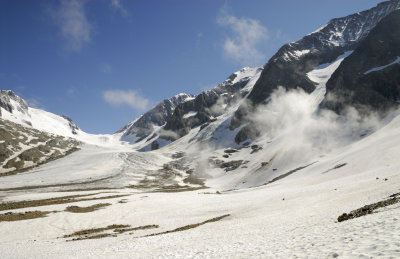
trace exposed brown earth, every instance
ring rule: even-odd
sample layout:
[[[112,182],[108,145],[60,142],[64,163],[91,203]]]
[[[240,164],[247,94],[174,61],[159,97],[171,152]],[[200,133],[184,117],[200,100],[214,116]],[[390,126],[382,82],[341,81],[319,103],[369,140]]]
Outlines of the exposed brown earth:
[[[65,211],[75,213],[85,213],[92,212],[111,205],[110,203],[98,203],[100,204],[95,204],[87,207],[73,206],[68,206],[65,210]]]
[[[115,237],[119,234],[141,230],[144,230],[156,228],[160,227],[157,225],[148,225],[136,227],[132,227],[129,225],[128,225],[115,224],[100,228],[95,228],[80,230],[68,235],[64,235],[63,238],[74,238],[66,241],[76,241],[90,239],[97,239],[107,237]]]
[[[144,237],[161,235],[166,234],[177,232],[184,231],[191,229],[196,228],[200,226],[208,223],[215,222],[222,220],[222,219],[227,217],[231,215],[229,214],[225,214],[227,215],[224,215],[207,220],[200,223],[192,224],[181,227],[171,230],[158,233],[156,233],[144,236]]]
[[[26,208],[36,207],[52,205],[61,204],[71,203],[85,201],[100,200],[107,199],[111,199],[129,196],[129,194],[118,195],[114,195],[98,197],[82,198],[80,197],[86,197],[101,194],[99,193],[95,193],[93,194],[75,195],[59,197],[46,199],[36,200],[18,201],[12,202],[0,203],[0,211],[17,209]]]
[[[51,211],[26,211],[28,212],[19,213],[15,213],[9,212],[4,214],[0,214],[0,222],[3,221],[15,221],[26,220],[30,219],[41,218],[47,216],[47,214],[52,213]]]

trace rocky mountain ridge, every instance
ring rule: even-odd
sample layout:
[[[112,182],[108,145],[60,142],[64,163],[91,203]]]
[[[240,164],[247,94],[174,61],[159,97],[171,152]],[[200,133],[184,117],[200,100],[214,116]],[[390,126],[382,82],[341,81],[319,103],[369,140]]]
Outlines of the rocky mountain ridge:
[[[382,2],[375,7],[368,10],[341,18],[333,19],[326,25],[312,33],[307,35],[298,41],[284,45],[264,66],[264,70],[247,99],[246,104],[239,107],[231,121],[230,128],[235,129],[244,124],[249,123],[246,119],[247,115],[253,112],[258,105],[264,103],[270,96],[272,92],[281,86],[287,89],[301,88],[308,93],[310,93],[315,90],[316,85],[308,78],[307,73],[320,65],[334,61],[337,57],[348,51],[355,49],[359,43],[363,41],[372,29],[385,17],[392,12],[400,8],[400,0],[390,0],[392,1]],[[258,133],[253,131],[254,126],[248,125],[241,130],[240,136],[236,141],[242,141],[248,138],[255,138]]]
[[[139,142],[153,133],[156,127],[161,127],[169,120],[173,113],[176,107],[180,104],[186,101],[194,99],[194,95],[181,93],[168,99],[165,99],[153,108],[138,118],[122,128],[117,133],[123,133],[122,139],[134,143]]]
[[[367,113],[372,107],[374,111],[385,112],[398,105],[400,100],[400,47],[400,10],[395,10],[381,21],[358,46],[354,51],[337,69],[327,83],[327,96],[323,102],[322,107],[334,110],[338,113],[343,113],[348,105],[350,105],[363,113]]]
[[[232,74],[224,81],[213,88],[202,92],[196,96],[183,94],[179,95],[181,99],[176,99],[177,96],[163,101],[139,118],[135,120],[120,130],[119,132],[123,134],[121,139],[133,143],[137,143],[141,150],[146,151],[156,149],[176,140],[190,132],[194,128],[199,127],[204,128],[225,112],[233,107],[249,93],[262,70],[260,67],[252,68],[246,67]]]

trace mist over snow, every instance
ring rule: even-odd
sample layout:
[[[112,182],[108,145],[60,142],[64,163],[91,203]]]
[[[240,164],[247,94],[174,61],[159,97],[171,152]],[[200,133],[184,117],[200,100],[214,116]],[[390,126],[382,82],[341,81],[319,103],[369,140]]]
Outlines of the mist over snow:
[[[300,89],[287,90],[280,86],[271,96],[265,104],[260,106],[247,118],[252,127],[256,128],[262,134],[253,140],[247,140],[235,145],[234,138],[240,128],[233,131],[228,130],[229,119],[223,120],[224,116],[221,116],[219,125],[215,130],[211,138],[207,134],[207,128],[195,135],[189,135],[186,139],[189,144],[183,150],[187,155],[194,170],[194,175],[199,178],[206,179],[208,184],[215,187],[232,188],[238,188],[242,182],[247,182],[243,187],[256,186],[269,181],[293,169],[315,163],[326,156],[353,144],[372,134],[390,122],[395,115],[385,116],[372,111],[368,114],[360,114],[351,106],[347,107],[345,114],[339,115],[329,110],[321,109],[316,95],[307,93]],[[239,160],[248,162],[234,171],[227,173],[221,168],[221,164]],[[250,153],[248,145],[246,150],[241,147],[245,143],[258,146],[262,149],[256,153]],[[233,147],[237,152],[228,157],[224,151]],[[260,161],[270,165],[269,169],[260,167]],[[171,146],[175,148],[181,146],[185,141],[179,144],[179,139],[178,144]],[[222,107],[220,102],[213,109],[218,110],[217,107]]]
[[[266,140],[279,142],[279,149],[283,151],[295,150],[296,149],[300,150],[303,156],[313,155],[328,152],[332,149],[346,145],[358,140],[361,134],[368,132],[372,132],[379,128],[380,124],[380,116],[372,111],[369,115],[360,116],[354,108],[348,107],[346,114],[341,116],[332,111],[319,108],[319,103],[315,102],[314,96],[306,93],[303,89],[285,90],[282,86],[272,93],[271,97],[267,104],[259,106],[255,112],[249,118],[263,135],[260,137]]]

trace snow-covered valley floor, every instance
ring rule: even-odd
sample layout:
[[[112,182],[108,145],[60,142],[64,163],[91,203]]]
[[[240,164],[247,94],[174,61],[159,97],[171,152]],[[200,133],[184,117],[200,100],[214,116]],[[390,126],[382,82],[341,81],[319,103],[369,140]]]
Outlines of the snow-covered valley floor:
[[[166,163],[171,162],[171,153],[167,153],[169,148],[141,154],[126,147],[107,147],[85,146],[80,151],[27,172],[0,178],[0,246],[1,258],[214,258],[351,258],[355,257],[368,258],[373,257],[400,258],[400,202],[368,215],[338,223],[337,219],[341,214],[387,198],[392,194],[400,192],[400,117],[396,116],[377,131],[353,143],[319,157],[315,163],[267,185],[233,190],[223,187],[223,181],[227,176],[205,182],[210,188],[161,190],[162,185],[184,186],[184,175],[169,175],[158,177],[157,172]],[[150,188],[143,188],[146,183]]]
[[[114,194],[129,194],[122,198],[80,202],[73,205],[87,206],[101,202],[112,204],[104,209],[88,213],[72,213],[63,211],[68,204],[23,209],[18,211],[38,210],[59,212],[50,214],[46,217],[22,221],[1,222],[0,250],[3,258],[77,258],[138,258],[161,257],[233,258],[262,257],[280,258],[295,257],[307,258],[344,257],[373,257],[384,256],[396,258],[400,256],[400,224],[399,220],[400,204],[385,208],[380,212],[336,224],[337,217],[342,213],[382,199],[399,190],[400,179],[397,173],[388,172],[379,177],[388,177],[388,182],[382,179],[376,180],[374,173],[360,174],[328,180],[333,175],[324,177],[326,181],[309,180],[304,176],[297,181],[283,180],[267,186],[247,190],[207,194],[211,190],[173,193],[135,193],[128,190],[106,191],[96,197]],[[78,230],[105,227],[114,224],[126,224],[136,227],[156,224],[159,228],[124,233],[114,237],[68,242],[62,237]],[[148,237],[142,237],[148,234],[163,232],[228,214],[229,216],[219,221],[209,223],[188,230]],[[14,193],[13,200],[37,199],[67,195],[63,193],[18,194]],[[125,203],[119,203],[123,198]]]

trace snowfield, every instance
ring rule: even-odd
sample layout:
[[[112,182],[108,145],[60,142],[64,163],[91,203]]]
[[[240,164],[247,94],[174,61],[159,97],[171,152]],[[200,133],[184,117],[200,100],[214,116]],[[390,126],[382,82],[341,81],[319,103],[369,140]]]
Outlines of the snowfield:
[[[3,210],[2,212],[51,211],[46,217],[25,220],[0,222],[0,250],[3,258],[94,258],[189,258],[225,258],[264,257],[279,258],[390,257],[395,258],[400,256],[400,223],[399,219],[400,203],[379,210],[379,212],[343,222],[337,223],[337,217],[343,213],[386,198],[391,194],[399,192],[400,166],[398,159],[400,152],[400,115],[394,113],[387,124],[374,133],[356,142],[320,157],[316,163],[272,183],[257,187],[228,191],[220,181],[219,187],[183,192],[158,192],[129,188],[121,183],[134,183],[135,176],[147,174],[141,170],[155,168],[170,160],[168,149],[144,153],[139,153],[120,148],[111,148],[87,146],[78,152],[29,172],[1,178],[0,186],[2,202],[36,200],[74,195],[93,194],[98,200],[88,200],[42,206]],[[158,228],[140,229],[104,238],[72,241],[64,236],[80,230],[106,227],[115,224],[126,224],[135,227],[158,225]],[[66,207],[73,205],[85,207],[104,202],[111,204],[94,212],[76,213],[65,211]],[[99,189],[85,190],[80,183],[87,181]],[[183,230],[152,236],[145,236],[178,229]],[[92,181],[120,174],[106,181]],[[71,184],[65,189],[60,186],[46,187],[46,185],[60,185]],[[135,156],[129,163],[124,162],[129,155]],[[226,215],[230,215],[215,221],[210,220]],[[334,169],[337,164],[346,164],[341,167]],[[203,223],[193,228],[188,225]],[[128,195],[118,197],[112,195]]]

